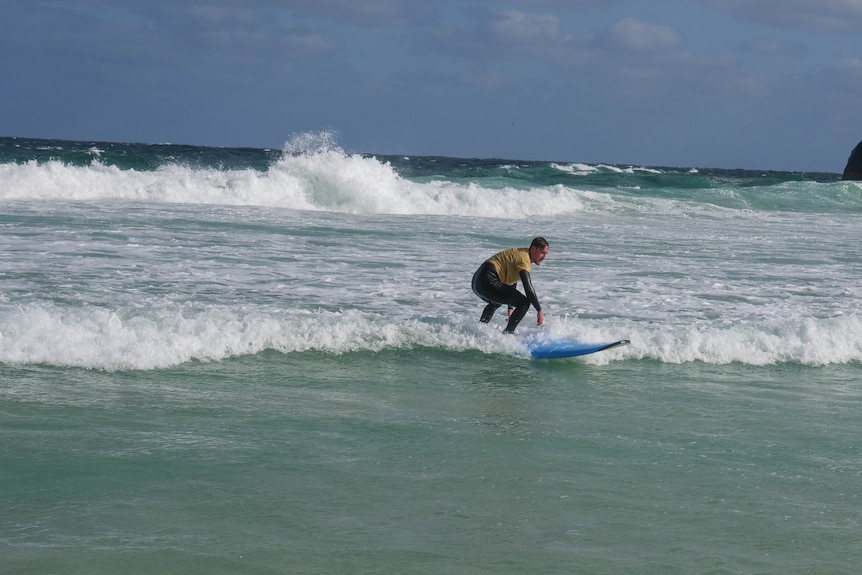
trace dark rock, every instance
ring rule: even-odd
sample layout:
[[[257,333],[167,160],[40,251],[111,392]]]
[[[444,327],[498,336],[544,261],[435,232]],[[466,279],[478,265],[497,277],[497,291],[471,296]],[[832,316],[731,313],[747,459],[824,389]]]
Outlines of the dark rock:
[[[853,150],[848,160],[842,176],[842,180],[862,180],[862,141],[860,141]]]

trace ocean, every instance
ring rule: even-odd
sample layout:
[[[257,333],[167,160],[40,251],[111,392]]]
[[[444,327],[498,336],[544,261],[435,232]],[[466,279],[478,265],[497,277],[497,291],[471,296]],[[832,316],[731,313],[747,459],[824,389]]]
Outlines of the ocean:
[[[862,254],[858,244],[862,186],[833,174],[380,155],[344,151],[330,133],[294,135],[281,149],[246,149],[0,138],[0,570],[4,575],[87,574],[589,574],[856,574],[862,561]],[[504,248],[527,246],[535,235],[550,241],[550,255],[531,275],[547,319],[541,328],[532,309],[513,336],[504,335],[505,312],[480,325],[482,303],[470,290],[471,275],[484,259]],[[522,343],[526,337],[558,337],[590,342],[630,339],[630,345],[570,360],[530,360]]]

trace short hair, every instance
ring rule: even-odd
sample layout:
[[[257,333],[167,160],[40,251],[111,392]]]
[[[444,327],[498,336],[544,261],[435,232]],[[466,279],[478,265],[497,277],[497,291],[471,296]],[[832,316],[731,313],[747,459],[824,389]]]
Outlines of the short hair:
[[[535,237],[531,243],[530,248],[536,248],[542,250],[549,247],[549,243],[545,238],[541,237]]]

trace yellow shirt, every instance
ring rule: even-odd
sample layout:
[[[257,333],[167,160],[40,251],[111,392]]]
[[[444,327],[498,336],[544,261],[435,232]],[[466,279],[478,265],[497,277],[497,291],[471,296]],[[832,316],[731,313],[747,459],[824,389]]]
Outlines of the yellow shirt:
[[[487,261],[492,262],[502,283],[509,285],[514,285],[520,280],[520,271],[524,270],[531,273],[531,264],[529,248],[512,248],[500,252],[490,257]]]

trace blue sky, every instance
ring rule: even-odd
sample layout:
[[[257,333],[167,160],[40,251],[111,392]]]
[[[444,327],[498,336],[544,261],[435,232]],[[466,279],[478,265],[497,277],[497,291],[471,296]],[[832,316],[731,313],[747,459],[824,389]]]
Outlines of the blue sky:
[[[0,0],[4,15],[0,23],[0,136],[280,148],[295,133],[333,131],[340,146],[350,152],[543,160],[661,166],[738,168],[841,172],[852,148],[862,139],[862,0]]]

